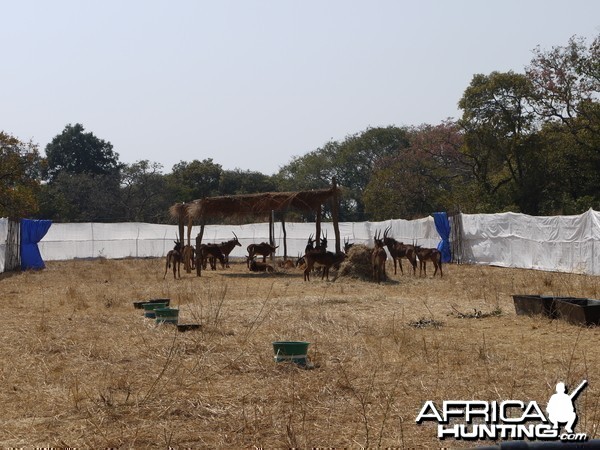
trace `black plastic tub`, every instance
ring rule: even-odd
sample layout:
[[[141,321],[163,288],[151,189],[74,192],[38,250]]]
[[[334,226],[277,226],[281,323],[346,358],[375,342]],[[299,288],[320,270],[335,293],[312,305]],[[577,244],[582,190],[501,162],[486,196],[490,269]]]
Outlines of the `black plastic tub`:
[[[133,302],[134,308],[137,309],[143,309],[143,305],[146,303],[165,303],[168,307],[170,303],[170,299],[150,299],[152,300],[147,300],[137,301]]]
[[[571,323],[582,325],[600,325],[600,300],[583,298],[557,298],[555,302],[555,306],[559,317]]]
[[[531,295],[513,295],[513,299],[517,316],[518,315],[526,315],[530,316],[541,315],[553,318],[557,318],[557,313],[555,305],[555,297],[551,296]]]

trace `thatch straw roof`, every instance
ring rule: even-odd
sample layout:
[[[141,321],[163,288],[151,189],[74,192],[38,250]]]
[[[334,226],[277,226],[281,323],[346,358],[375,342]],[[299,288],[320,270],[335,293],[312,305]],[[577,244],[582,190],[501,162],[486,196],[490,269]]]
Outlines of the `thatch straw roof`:
[[[211,197],[195,200],[186,204],[179,203],[171,206],[170,211],[171,215],[180,220],[198,219],[219,216],[242,216],[267,214],[273,211],[283,211],[291,209],[302,211],[317,211],[323,203],[335,195],[334,187],[326,189],[292,192],[277,192]]]

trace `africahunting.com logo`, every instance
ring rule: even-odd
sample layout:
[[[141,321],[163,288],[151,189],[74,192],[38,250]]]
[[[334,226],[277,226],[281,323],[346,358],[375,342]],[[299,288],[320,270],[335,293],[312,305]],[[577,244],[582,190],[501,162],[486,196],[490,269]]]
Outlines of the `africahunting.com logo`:
[[[556,384],[556,392],[550,397],[544,413],[536,401],[525,402],[518,400],[495,401],[461,400],[444,401],[440,410],[435,406],[433,401],[426,401],[415,420],[417,424],[429,421],[437,422],[437,438],[442,439],[451,438],[469,440],[504,439],[521,440],[525,439],[536,440],[587,441],[586,433],[575,433],[574,428],[577,422],[577,416],[574,401],[588,382],[584,380],[569,395],[563,382]]]

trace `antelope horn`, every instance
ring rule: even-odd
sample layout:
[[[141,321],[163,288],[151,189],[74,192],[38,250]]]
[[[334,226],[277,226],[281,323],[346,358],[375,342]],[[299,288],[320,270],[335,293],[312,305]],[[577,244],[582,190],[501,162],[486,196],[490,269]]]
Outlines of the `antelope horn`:
[[[385,239],[388,235],[388,232],[391,231],[391,226],[390,226],[384,230],[384,237]]]
[[[236,233],[232,231],[232,232],[235,237],[235,238],[239,240],[236,234],[234,234]]]

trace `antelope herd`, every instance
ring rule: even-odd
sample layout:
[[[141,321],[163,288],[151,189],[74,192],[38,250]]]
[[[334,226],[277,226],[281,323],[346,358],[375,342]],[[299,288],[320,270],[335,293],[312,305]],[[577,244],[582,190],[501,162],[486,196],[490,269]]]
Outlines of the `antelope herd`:
[[[386,267],[388,253],[392,258],[395,276],[398,264],[402,275],[404,274],[401,259],[406,258],[412,267],[413,276],[416,276],[417,260],[419,264],[419,276],[427,277],[426,265],[429,260],[434,266],[433,278],[439,271],[441,279],[443,277],[441,252],[434,248],[425,248],[413,243],[412,245],[397,241],[390,235],[391,227],[384,229],[383,237],[380,230],[375,232],[373,241],[375,245],[370,252],[370,263],[373,281],[380,283],[387,280]],[[173,249],[167,253],[164,280],[168,271],[172,267],[174,279],[181,278],[179,265],[183,264],[187,274],[200,265],[205,270],[209,264],[212,270],[217,270],[217,259],[223,269],[229,268],[229,256],[235,247],[241,245],[237,236],[233,232],[234,238],[219,244],[201,244],[197,250],[192,245],[182,245],[181,241],[176,241]],[[318,242],[311,233],[303,254],[299,254],[295,264],[292,260],[286,259],[279,263],[279,267],[287,270],[302,266],[304,281],[310,281],[310,275],[318,266],[322,269],[321,280],[325,279],[329,282],[329,272],[332,267],[338,269],[347,256],[353,245],[348,238],[344,238],[344,251],[334,253],[327,250],[327,234],[322,235]],[[265,242],[249,244],[247,250],[246,262],[248,269],[252,272],[275,272],[274,266],[267,263],[266,258],[273,255],[278,247]],[[262,256],[262,261],[255,261],[258,255]]]

